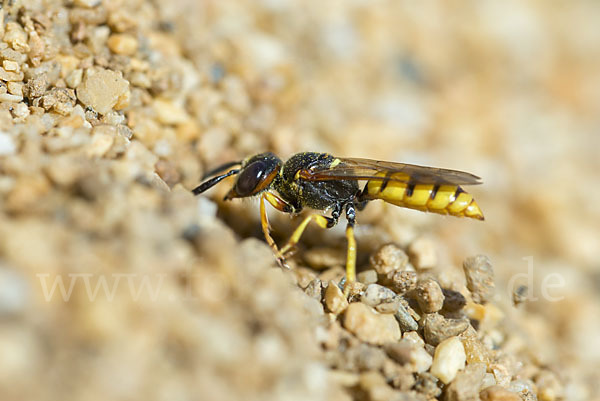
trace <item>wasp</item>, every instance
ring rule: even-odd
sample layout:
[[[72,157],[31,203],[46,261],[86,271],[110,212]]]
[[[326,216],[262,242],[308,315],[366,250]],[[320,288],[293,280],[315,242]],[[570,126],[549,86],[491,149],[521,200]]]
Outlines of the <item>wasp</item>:
[[[362,210],[370,200],[381,200],[399,206],[427,212],[484,220],[483,214],[472,195],[463,190],[461,185],[481,184],[480,178],[472,174],[459,171],[400,163],[357,158],[339,158],[326,153],[307,152],[295,154],[285,162],[271,152],[254,155],[241,161],[227,163],[207,173],[205,177],[212,177],[191,191],[197,196],[229,176],[238,175],[234,184],[223,200],[260,196],[260,213],[262,230],[267,243],[272,249],[280,265],[285,266],[285,256],[295,247],[309,223],[313,221],[324,229],[334,227],[344,212],[347,223],[345,233],[347,241],[346,274],[346,285],[356,280],[356,244],[354,232],[357,211]],[[284,246],[279,248],[271,236],[266,209],[267,204],[284,213],[296,214],[305,208],[324,212],[310,214],[300,223]],[[361,189],[360,182],[366,182]]]

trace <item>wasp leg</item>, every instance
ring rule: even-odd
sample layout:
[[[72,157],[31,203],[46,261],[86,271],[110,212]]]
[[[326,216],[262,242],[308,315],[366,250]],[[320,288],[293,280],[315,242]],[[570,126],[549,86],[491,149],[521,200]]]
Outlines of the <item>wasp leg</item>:
[[[346,282],[344,286],[344,294],[347,298],[350,290],[350,283],[356,282],[356,252],[357,254],[356,242],[354,233],[354,229],[356,213],[354,204],[350,203],[346,205],[346,213],[347,225],[346,229],[347,247],[346,276]]]
[[[261,225],[265,239],[275,254],[278,264],[283,268],[290,268],[285,262],[285,259],[282,253],[278,248],[270,233],[270,228],[266,211],[265,201],[272,205],[276,209],[283,212],[290,213],[292,210],[291,206],[275,194],[269,192],[265,192],[261,195],[260,206]]]
[[[332,217],[323,216],[318,214],[313,214],[305,218],[298,226],[294,231],[291,237],[283,248],[281,248],[281,253],[285,255],[287,253],[294,248],[299,241],[303,233],[310,222],[314,220],[320,227],[325,229],[330,228],[336,225],[339,217],[339,211],[336,216],[335,209],[333,214],[332,212]]]

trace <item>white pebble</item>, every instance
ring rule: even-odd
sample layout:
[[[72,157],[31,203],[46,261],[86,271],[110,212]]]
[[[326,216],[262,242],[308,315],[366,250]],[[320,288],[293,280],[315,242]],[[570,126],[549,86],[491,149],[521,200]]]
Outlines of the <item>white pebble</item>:
[[[396,295],[393,291],[383,286],[376,284],[371,284],[367,286],[365,291],[361,297],[361,302],[362,302],[370,306],[374,307],[384,302],[391,302]]]
[[[466,354],[462,343],[459,338],[455,336],[442,341],[436,348],[430,372],[445,384],[450,383],[456,376],[459,370],[464,369],[466,362]]]
[[[411,371],[421,373],[427,371],[432,365],[432,358],[430,354],[422,347],[417,346],[414,351],[411,355],[410,365]]]

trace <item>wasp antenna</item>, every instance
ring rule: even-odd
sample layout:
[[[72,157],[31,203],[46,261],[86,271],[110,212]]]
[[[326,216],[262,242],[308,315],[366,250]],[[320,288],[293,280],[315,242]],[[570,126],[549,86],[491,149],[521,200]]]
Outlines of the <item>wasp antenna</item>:
[[[202,180],[204,180],[209,177],[217,174],[225,170],[237,165],[241,165],[243,163],[240,161],[236,161],[232,162],[229,162],[219,166],[207,172],[203,175]]]
[[[200,194],[217,184],[224,179],[232,175],[239,173],[240,169],[236,169],[228,171],[227,173],[212,178],[204,182],[197,187],[192,190],[192,194],[196,195]]]

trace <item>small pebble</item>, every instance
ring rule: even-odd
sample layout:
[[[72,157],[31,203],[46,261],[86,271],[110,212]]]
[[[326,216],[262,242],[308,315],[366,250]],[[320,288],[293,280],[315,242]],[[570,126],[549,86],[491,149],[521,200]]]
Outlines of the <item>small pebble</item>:
[[[412,342],[420,347],[424,347],[425,343],[424,341],[416,331],[409,331],[403,333],[402,339],[407,340]]]
[[[437,263],[437,257],[434,244],[432,240],[426,237],[420,237],[411,243],[408,248],[408,253],[413,264],[418,270],[424,270],[433,268]]]
[[[458,337],[450,337],[443,341],[436,347],[430,372],[446,385],[452,381],[460,370],[465,368],[466,361],[466,357],[463,345]]]
[[[387,383],[382,374],[376,371],[371,371],[360,374],[359,386],[363,392],[367,393],[367,399],[371,401],[384,401],[393,399],[394,391]]]
[[[463,344],[467,357],[467,361],[469,364],[474,363],[481,363],[488,364],[491,358],[489,350],[485,346],[476,336],[463,338]]]
[[[102,69],[86,69],[82,83],[77,87],[77,98],[85,105],[91,107],[100,114],[105,114],[113,109],[118,110],[124,108],[128,105],[130,96],[129,83],[123,78],[121,74],[114,71]]]
[[[376,270],[372,269],[368,269],[357,274],[357,280],[366,285],[377,283],[378,279],[378,276]]]
[[[479,395],[481,401],[522,401],[522,398],[518,395],[504,388],[496,385],[485,388]]]
[[[427,279],[418,283],[415,293],[417,301],[421,310],[425,313],[430,313],[437,312],[442,309],[444,302],[444,296],[441,288],[435,280],[431,279]]]
[[[501,363],[494,363],[488,365],[488,369],[494,376],[496,383],[501,386],[506,387],[511,383],[512,374],[508,367]]]
[[[69,73],[65,78],[65,81],[68,86],[68,87],[73,89],[80,85],[81,82],[83,77],[83,70],[81,69],[75,69]]]
[[[479,303],[484,303],[489,301],[493,295],[494,291],[494,277],[493,268],[488,257],[483,255],[477,255],[466,259],[463,263],[463,268],[467,283],[467,287],[471,293],[474,302]]]
[[[449,337],[456,336],[465,331],[470,325],[469,321],[466,319],[448,319],[436,313],[432,313],[425,316],[421,323],[424,330],[424,336],[427,343],[435,346]]]
[[[466,304],[466,300],[464,296],[460,292],[448,289],[442,289],[444,297],[443,310],[447,312],[455,312],[459,311],[464,308]]]
[[[111,51],[117,54],[130,56],[134,54],[137,50],[138,46],[138,40],[134,36],[127,34],[114,34],[109,37],[107,41],[107,45]]]
[[[335,314],[339,314],[343,312],[348,306],[348,301],[341,290],[338,286],[334,281],[329,281],[328,287],[325,292],[325,304],[330,312]]]
[[[438,384],[439,380],[431,374],[427,372],[423,372],[418,374],[416,378],[416,382],[414,387],[417,392],[422,395],[428,400],[436,399],[441,394],[441,390]]]
[[[319,277],[323,282],[328,282],[332,280],[339,282],[345,278],[345,269],[341,266],[337,266],[332,268],[327,269],[319,273]],[[314,270],[311,269],[312,274],[315,274]],[[305,269],[308,270],[308,268]],[[362,284],[363,283],[357,283]]]
[[[408,257],[405,252],[394,244],[388,244],[381,247],[375,254],[371,255],[370,260],[371,266],[381,275],[386,275],[391,272],[403,269],[408,262]]]
[[[91,158],[96,158],[101,157],[109,151],[114,142],[114,136],[104,132],[95,132],[92,136],[92,142],[88,145],[86,155]]]
[[[0,79],[4,81],[10,82],[11,81],[19,81],[19,82],[23,80],[24,76],[23,72],[8,71],[0,66]]]
[[[352,361],[352,365],[355,365],[358,370],[362,371],[377,370],[381,369],[386,359],[385,353],[382,349],[363,343],[348,350],[346,354]]]
[[[459,372],[454,379],[445,390],[445,401],[469,401],[478,400],[478,396],[483,379],[486,372],[486,364],[474,364],[472,365],[467,365],[464,371]]]
[[[9,44],[15,51],[23,53],[28,53],[30,49],[27,40],[27,34],[19,23],[12,21],[6,23],[4,36],[3,41]]]
[[[529,289],[526,285],[521,285],[516,288],[515,289],[512,294],[512,299],[514,306],[517,306],[525,302],[526,302],[529,297]]]
[[[416,272],[408,270],[394,271],[389,280],[389,285],[395,292],[399,294],[403,294],[416,288],[418,278]]]
[[[2,64],[3,68],[7,71],[18,72],[19,70],[19,65],[17,62],[10,60],[4,60]]]
[[[412,372],[416,372],[418,373],[427,371],[432,365],[432,356],[422,347],[409,340],[402,339],[398,342],[385,344],[384,348],[389,357],[401,365],[407,367]]]
[[[345,282],[344,287],[344,291],[347,291],[348,295],[348,299],[355,301],[359,300],[366,287],[363,283],[356,281],[352,282]]]
[[[26,83],[24,89],[24,95],[31,99],[37,98],[43,95],[49,85],[47,74],[41,73],[29,79]]]
[[[391,314],[379,314],[368,306],[361,302],[354,302],[349,305],[344,314],[343,324],[346,329],[354,334],[361,340],[374,345],[381,345],[385,343],[397,341],[401,336],[401,332],[397,322]]]
[[[23,96],[15,95],[7,93],[4,93],[0,94],[0,101],[5,102],[13,103],[17,103],[23,101]]]
[[[18,118],[23,119],[30,115],[30,111],[26,104],[22,102],[20,102],[14,105],[12,113],[15,118]]]
[[[415,381],[413,374],[407,367],[401,366],[392,360],[388,358],[386,358],[382,366],[382,372],[386,380],[390,385],[396,389],[404,391],[409,390],[414,387]]]
[[[293,275],[296,277],[297,284],[302,288],[306,288],[309,284],[311,282],[317,277],[314,271],[310,269],[302,267],[299,267],[292,270]],[[325,280],[321,279],[321,281],[328,281],[330,280]]]
[[[175,125],[182,124],[190,120],[190,118],[184,107],[180,105],[175,103],[172,100],[161,98],[154,99],[153,108],[156,114],[158,121],[164,124],[169,125]]]
[[[401,302],[400,297],[397,296],[389,300],[385,300],[385,301],[375,306],[375,310],[380,313],[386,313],[395,314],[399,308],[401,304]]]
[[[346,259],[345,250],[328,247],[315,247],[302,252],[302,259],[311,267],[318,270],[322,270],[334,266],[344,266]]]
[[[397,295],[391,290],[383,286],[376,284],[371,284],[367,286],[365,291],[361,297],[361,301],[367,305],[374,307],[382,303],[391,302]]]
[[[407,306],[402,303],[400,303],[396,312],[394,316],[397,320],[403,332],[414,331],[418,330],[419,326],[417,322],[411,315],[407,309]]]
[[[23,89],[24,85],[20,82],[8,82],[7,85],[8,92],[14,95],[16,95],[22,97],[23,95]]]
[[[320,301],[322,298],[323,284],[321,280],[317,278],[315,278],[308,284],[304,290],[305,293],[312,298],[313,298]]]

